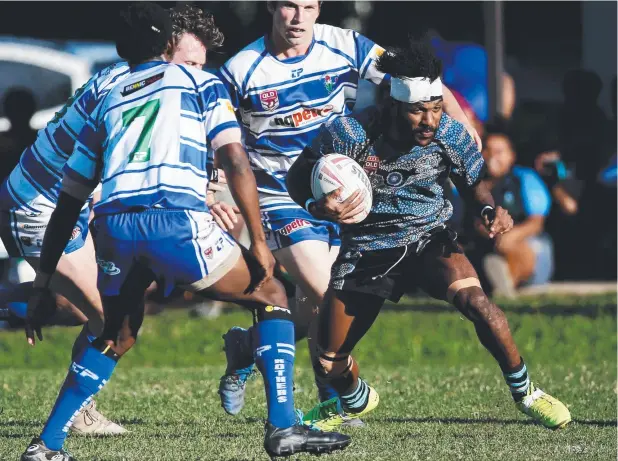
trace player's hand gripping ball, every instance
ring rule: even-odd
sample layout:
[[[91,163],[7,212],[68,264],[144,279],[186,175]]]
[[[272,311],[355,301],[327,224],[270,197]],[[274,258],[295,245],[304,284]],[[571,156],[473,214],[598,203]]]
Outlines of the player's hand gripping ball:
[[[354,192],[359,191],[363,196],[363,212],[356,215],[351,223],[358,223],[364,220],[370,212],[372,204],[372,188],[368,177],[360,165],[355,161],[349,157],[339,154],[330,154],[321,158],[314,167],[312,171],[311,184],[311,188],[313,196],[317,200],[334,191],[340,189],[339,201],[343,201],[350,197]]]

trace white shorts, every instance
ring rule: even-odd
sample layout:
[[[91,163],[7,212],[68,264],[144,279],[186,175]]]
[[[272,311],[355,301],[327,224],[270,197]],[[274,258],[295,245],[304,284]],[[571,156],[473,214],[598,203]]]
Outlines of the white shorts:
[[[40,257],[44,236],[52,215],[53,209],[49,211],[37,212],[18,210],[0,212],[0,237],[10,257]],[[84,206],[72,233],[71,238],[65,249],[64,253],[69,254],[83,247],[88,234],[88,222],[90,210],[88,206]]]

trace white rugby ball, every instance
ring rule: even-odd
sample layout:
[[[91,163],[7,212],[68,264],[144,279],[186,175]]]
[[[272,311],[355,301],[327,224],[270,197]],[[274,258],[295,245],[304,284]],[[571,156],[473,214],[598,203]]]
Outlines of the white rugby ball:
[[[341,197],[342,201],[349,197],[354,192],[359,189],[365,193],[364,203],[365,211],[356,216],[354,223],[362,222],[370,212],[372,204],[372,188],[368,177],[361,166],[354,160],[347,156],[339,154],[330,154],[321,158],[314,167],[312,171],[311,184],[312,193],[315,199],[319,199],[323,196],[343,186]]]

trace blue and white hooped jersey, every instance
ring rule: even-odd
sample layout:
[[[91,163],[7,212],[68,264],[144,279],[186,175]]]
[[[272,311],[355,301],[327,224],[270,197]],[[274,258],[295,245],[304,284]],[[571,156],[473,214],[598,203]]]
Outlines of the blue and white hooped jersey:
[[[241,142],[241,133],[228,93],[219,79],[210,73],[160,61],[152,61],[135,67],[123,82],[112,89],[97,108],[92,124],[87,124],[82,131],[73,154],[64,169],[63,189],[70,193],[72,187],[91,190],[101,182],[101,198],[94,208],[95,215],[122,213],[133,210],[157,208],[208,211],[205,203],[209,172],[213,165],[207,149],[216,150],[227,143]]]
[[[321,125],[334,118],[349,114],[354,106],[359,79],[367,79],[379,85],[385,75],[376,70],[374,61],[384,50],[370,40],[354,31],[326,25],[315,24],[313,42],[306,55],[281,61],[268,52],[266,37],[262,37],[242,50],[229,60],[219,71],[222,80],[227,86],[235,106],[238,110],[244,127],[245,142],[261,196],[260,203],[263,209],[273,208],[298,207],[289,197],[285,183],[286,174],[294,161],[317,134]]]
[[[120,63],[109,66],[97,73],[72,96],[45,128],[39,131],[35,142],[24,150],[17,165],[0,188],[0,210],[21,210],[27,212],[39,213],[54,208],[58,198],[62,176],[62,170],[72,153],[79,134],[87,123],[92,123],[92,115],[102,97],[106,95],[110,89],[129,75],[129,66],[125,63]]]

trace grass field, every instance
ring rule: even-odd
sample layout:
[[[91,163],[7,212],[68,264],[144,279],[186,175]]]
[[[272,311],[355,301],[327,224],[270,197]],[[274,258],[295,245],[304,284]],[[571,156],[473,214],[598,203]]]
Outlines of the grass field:
[[[444,309],[440,304],[415,301],[408,311],[384,311],[355,354],[364,377],[380,392],[381,405],[366,418],[367,428],[346,430],[353,438],[353,444],[344,452],[329,456],[334,460],[544,460],[616,460],[616,414],[616,296],[585,298],[538,298],[504,305],[511,327],[531,373],[532,380],[569,405],[575,422],[562,431],[549,431],[532,423],[515,409],[497,366],[476,340],[472,326],[457,313]],[[262,444],[265,407],[261,378],[248,382],[247,405],[239,417],[227,417],[220,407],[217,392],[218,379],[224,367],[220,335],[233,324],[248,325],[251,316],[238,310],[214,320],[190,319],[186,311],[169,311],[159,316],[147,318],[139,344],[120,363],[110,383],[97,398],[99,409],[131,430],[131,434],[121,438],[68,438],[67,448],[80,460],[267,460]],[[57,328],[47,330],[46,340],[34,349],[27,348],[21,331],[0,333],[0,460],[15,460],[40,430],[67,369],[69,350],[78,328]],[[299,347],[295,381],[297,406],[306,410],[315,403],[315,391],[306,347]]]

